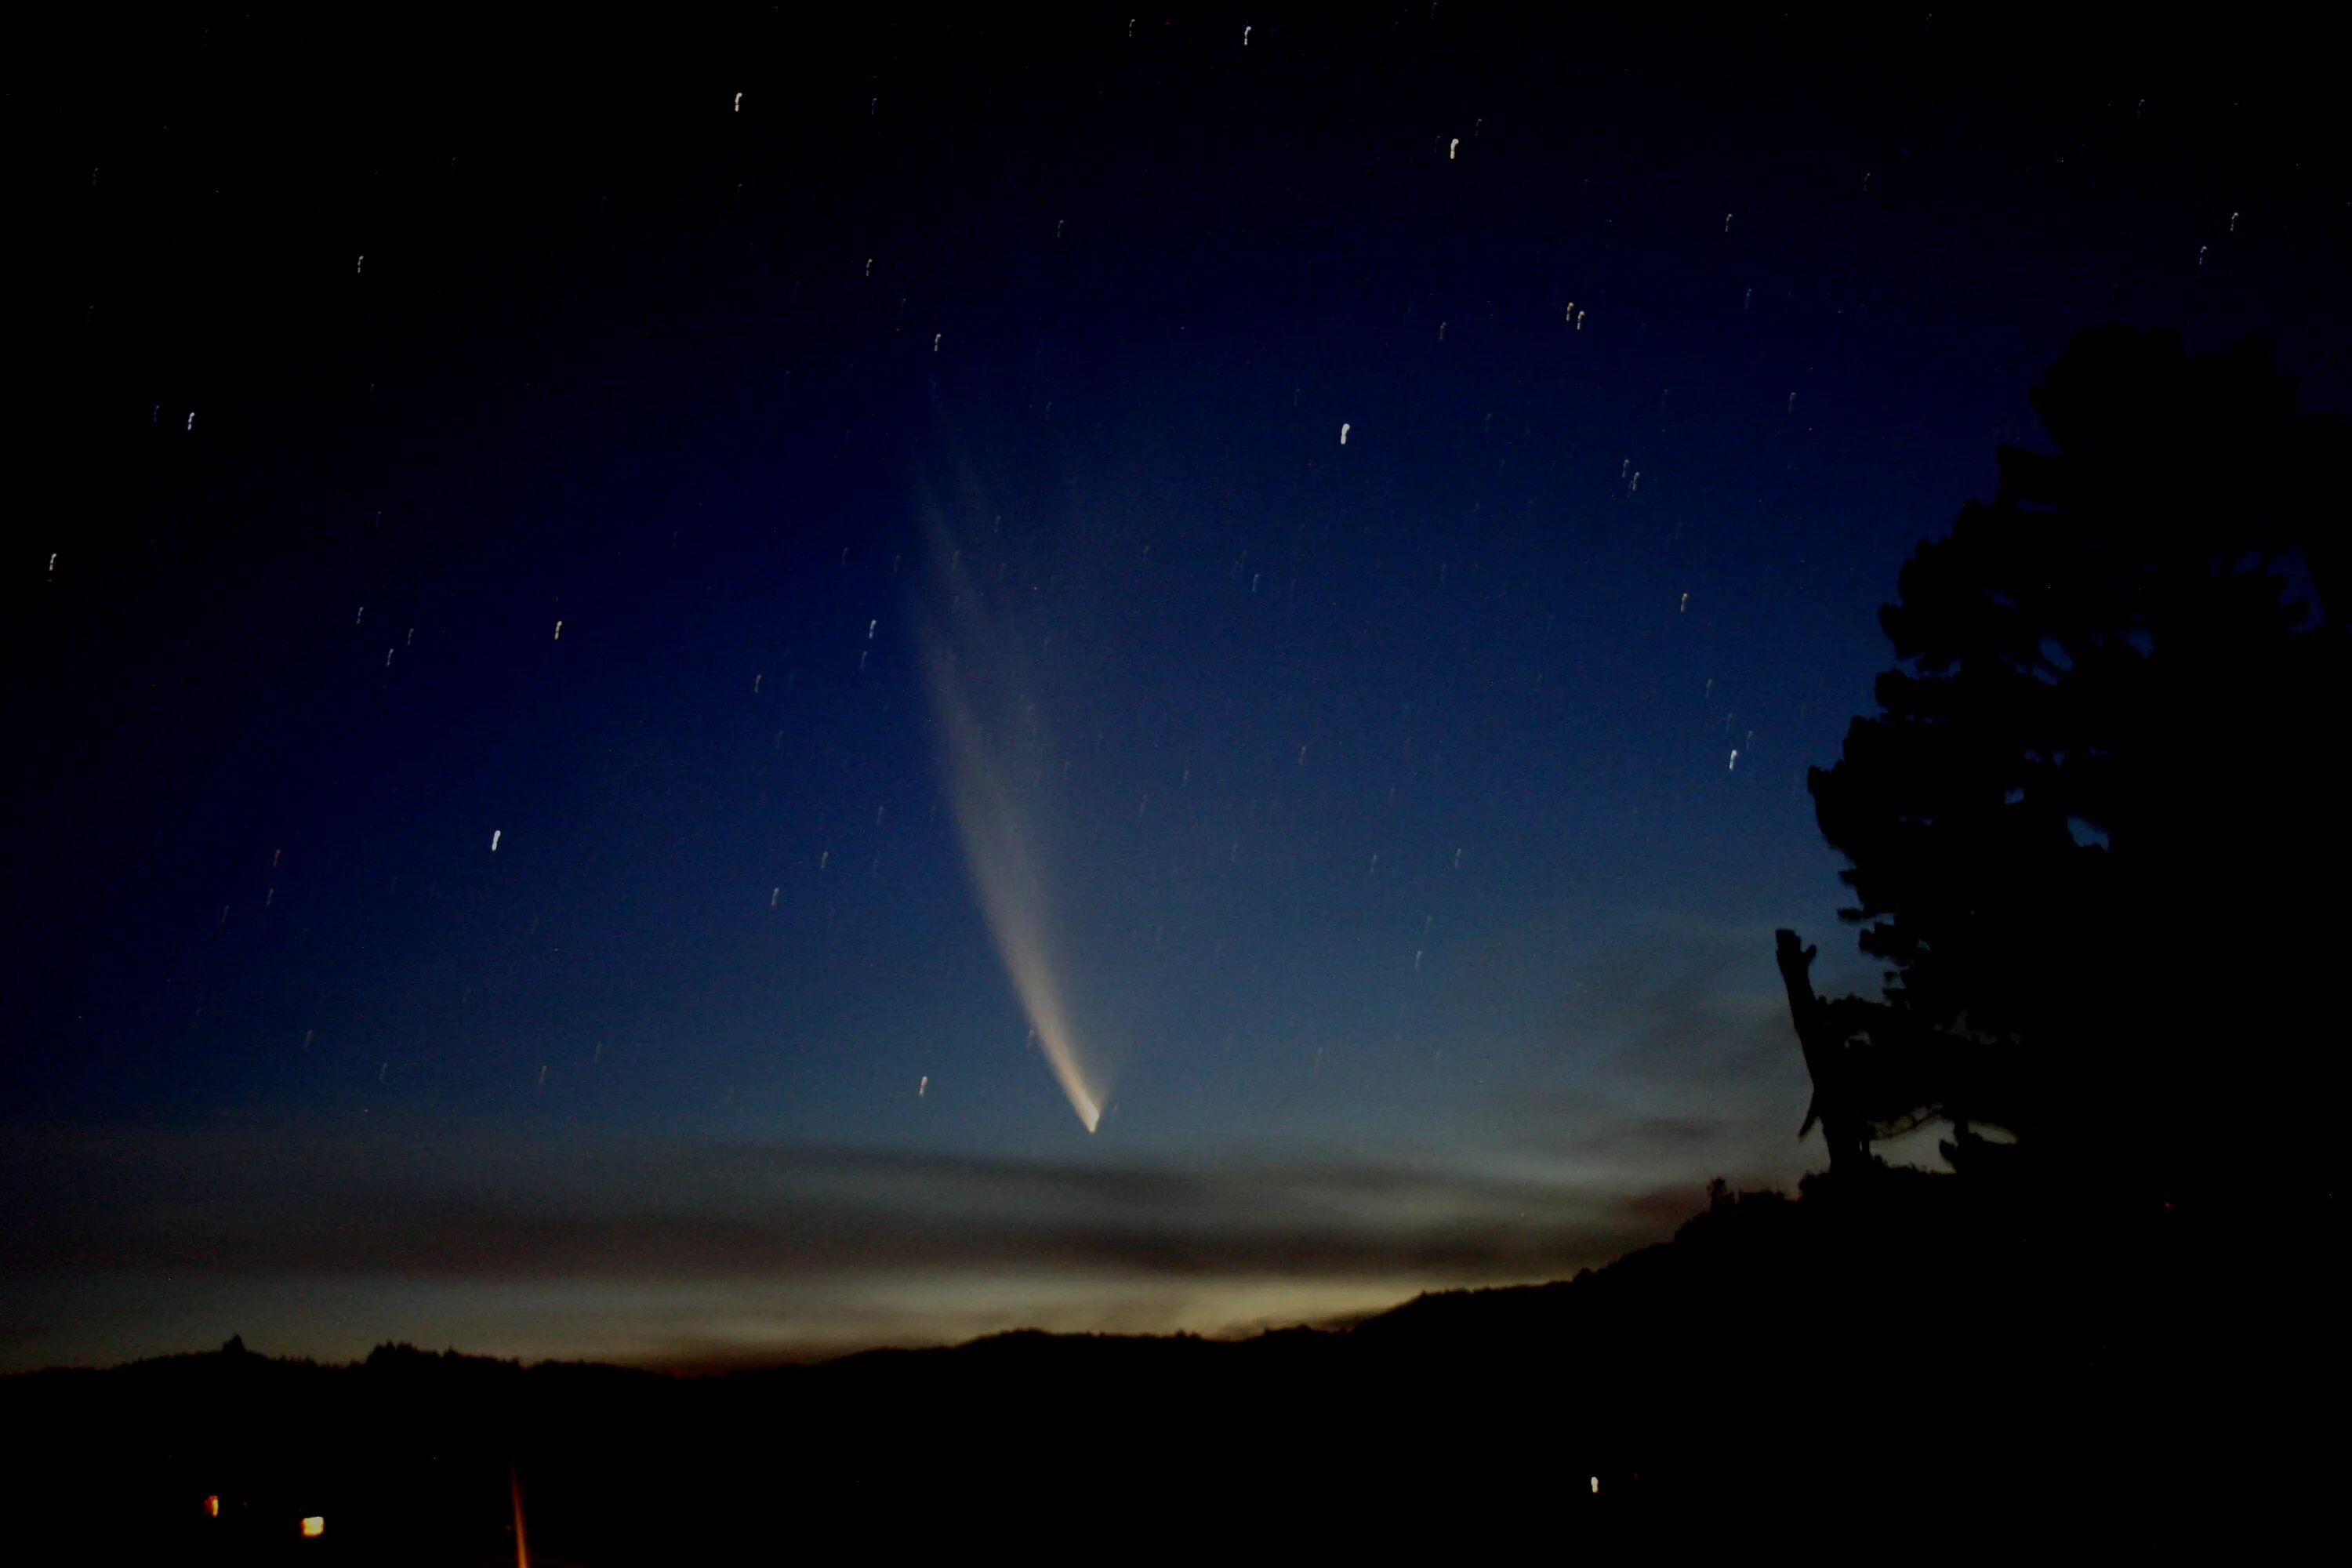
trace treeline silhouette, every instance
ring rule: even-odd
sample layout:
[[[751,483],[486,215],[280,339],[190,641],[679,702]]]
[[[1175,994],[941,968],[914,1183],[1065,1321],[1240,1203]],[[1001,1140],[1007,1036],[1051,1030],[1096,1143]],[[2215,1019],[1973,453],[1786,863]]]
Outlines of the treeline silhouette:
[[[1669,1241],[1557,1285],[1430,1295],[1345,1331],[1288,1330],[1238,1342],[1012,1333],[950,1349],[873,1352],[826,1363],[694,1378],[586,1364],[520,1364],[390,1344],[348,1367],[225,1352],[0,1381],[0,1410],[21,1443],[9,1528],[39,1540],[62,1529],[111,1561],[511,1563],[517,1493],[533,1563],[612,1564],[763,1557],[820,1544],[883,1552],[1034,1549],[1152,1556],[1184,1550],[1679,1549],[1834,1528],[1882,1542],[1950,1528],[1987,1540],[2064,1521],[2116,1544],[2160,1545],[2200,1519],[2254,1542],[2301,1525],[2336,1489],[2333,1456],[2294,1415],[2303,1397],[2341,1388],[2336,1248],[2318,1237],[2206,1230],[2194,1216],[2080,1214],[2055,1226],[2036,1205],[1953,1176],[1896,1172],[1865,1184],[1811,1179],[1801,1198],[1723,1189]]]
[[[1865,1167],[1867,1144],[1938,1120],[1953,1129],[1945,1149],[1956,1168],[2027,1167],[2044,1188],[2132,1190],[2142,1203],[2255,1206],[2303,1200],[2336,1181],[2336,1140],[2313,1132],[2310,1111],[2344,1103],[2342,889],[2352,858],[2336,731],[2352,665],[2352,426],[2298,410],[2295,390],[2252,341],[2221,355],[2187,356],[2173,333],[2109,327],[2078,336],[2032,394],[2053,449],[2001,448],[1995,498],[1963,508],[1949,536],[1920,544],[1880,617],[1899,662],[1877,679],[1878,716],[1854,720],[1837,763],[1809,774],[1821,831],[1846,858],[1862,951],[1887,965],[1883,998],[1815,999],[1806,972],[1814,952],[1783,931],[1779,955],[1832,1169]]]

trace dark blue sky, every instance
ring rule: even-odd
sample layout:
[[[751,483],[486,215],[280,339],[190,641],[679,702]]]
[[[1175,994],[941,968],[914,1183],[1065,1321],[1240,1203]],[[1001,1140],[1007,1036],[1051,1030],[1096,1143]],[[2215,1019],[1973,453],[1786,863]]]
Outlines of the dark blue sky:
[[[1360,1312],[1423,1288],[1557,1277],[1669,1230],[1709,1176],[1792,1183],[1805,1087],[1769,956],[1776,924],[1821,940],[1825,989],[1869,984],[1805,791],[1891,656],[1874,620],[1910,548],[1991,487],[1997,442],[2037,440],[2027,392],[2073,332],[2112,319],[2179,329],[2194,350],[2263,333],[2310,405],[2343,407],[2347,186],[2288,39],[2050,38],[1963,18],[1550,21],[1455,5],[1342,14],[1089,15],[997,28],[771,16],[650,39],[192,13],[53,42],[58,72],[12,91],[26,201],[16,291],[46,368],[20,384],[10,625],[5,1364],[108,1359],[219,1342],[341,1359],[391,1337],[500,1352],[709,1364],[1017,1326],[1227,1329]]]

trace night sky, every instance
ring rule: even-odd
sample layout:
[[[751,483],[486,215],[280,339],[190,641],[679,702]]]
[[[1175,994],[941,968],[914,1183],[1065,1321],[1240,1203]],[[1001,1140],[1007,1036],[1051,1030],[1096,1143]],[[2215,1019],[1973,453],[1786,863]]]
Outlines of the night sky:
[[[26,37],[10,75],[14,365],[5,594],[6,978],[0,1006],[0,1368],[114,1360],[220,1343],[342,1361],[383,1342],[708,1368],[1016,1328],[1224,1331],[1360,1315],[1427,1289],[1558,1279],[1670,1233],[1711,1177],[1786,1187],[1823,1155],[1795,1138],[1808,1089],[1770,955],[1777,924],[1821,942],[1822,990],[1874,989],[1805,790],[1892,658],[1874,619],[1911,548],[1993,487],[1999,443],[2040,444],[2028,392],[2074,332],[2113,320],[2177,329],[2195,352],[2263,334],[2310,406],[2345,408],[2352,194],[2311,48],[2284,37],[2057,38],[1981,18],[1522,15],[1454,3],[1295,12],[1080,10],[1000,27],[873,15],[499,35],[475,20],[174,11]]]

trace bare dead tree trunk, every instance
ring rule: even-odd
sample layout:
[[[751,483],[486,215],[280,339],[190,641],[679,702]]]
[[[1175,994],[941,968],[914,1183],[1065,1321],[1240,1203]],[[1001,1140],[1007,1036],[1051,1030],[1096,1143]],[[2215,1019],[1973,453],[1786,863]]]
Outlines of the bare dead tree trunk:
[[[1791,1016],[1813,1087],[1812,1100],[1800,1131],[1801,1140],[1818,1120],[1830,1157],[1830,1171],[1833,1176],[1860,1171],[1868,1164],[1868,1133],[1855,1108],[1842,1042],[1830,1037],[1826,1011],[1810,982],[1810,967],[1819,950],[1802,945],[1796,932],[1784,929],[1776,931],[1776,957],[1788,995]]]

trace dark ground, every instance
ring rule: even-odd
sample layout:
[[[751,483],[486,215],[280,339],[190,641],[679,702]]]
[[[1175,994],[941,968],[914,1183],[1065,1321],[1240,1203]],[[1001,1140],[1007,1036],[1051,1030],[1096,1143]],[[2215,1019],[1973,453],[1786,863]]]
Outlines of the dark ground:
[[[1815,1185],[1801,1203],[1753,1194],[1695,1217],[1673,1241],[1560,1285],[1427,1297],[1346,1331],[1290,1331],[1241,1342],[1010,1334],[949,1350],[872,1352],[825,1364],[692,1379],[593,1365],[519,1365],[387,1346],[356,1367],[324,1367],[237,1351],[6,1379],[0,1400],[21,1447],[7,1509],[19,1531],[138,1562],[511,1563],[509,1465],[520,1484],[535,1563],[761,1560],[821,1543],[872,1552],[1008,1549],[1129,1558],[1226,1550],[1510,1552],[1604,1547],[1613,1555],[1727,1546],[1764,1554],[1815,1547],[1938,1557],[2067,1545],[2136,1557],[2266,1552],[2330,1517],[2344,1488],[2321,1434],[2345,1392],[2339,1231],[2330,1200],[2295,1221],[2052,1214],[2052,1205],[1968,1199],[1951,1179],[1897,1177],[1860,1197]],[[301,1515],[324,1516],[327,1534],[301,1540]]]

